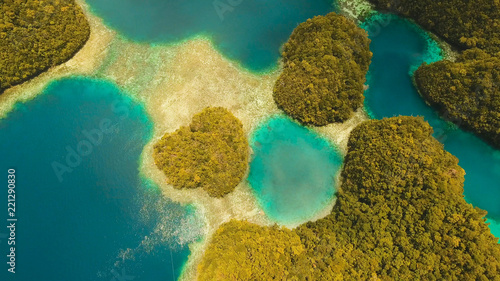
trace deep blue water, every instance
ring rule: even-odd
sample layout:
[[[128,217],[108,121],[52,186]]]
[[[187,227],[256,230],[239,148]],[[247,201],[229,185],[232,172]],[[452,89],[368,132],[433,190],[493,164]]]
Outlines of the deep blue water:
[[[140,155],[144,146],[152,135],[152,124],[145,114],[144,108],[123,94],[112,83],[84,78],[73,78],[52,82],[40,96],[24,104],[17,104],[16,109],[0,122],[0,170],[3,176],[2,210],[5,219],[7,208],[7,170],[16,169],[16,275],[7,274],[6,256],[8,247],[4,236],[0,236],[1,261],[0,280],[35,280],[39,281],[96,280],[102,281],[133,280],[176,280],[190,252],[185,244],[180,244],[184,238],[173,234],[194,216],[193,207],[176,204],[161,196],[157,187],[141,178],[138,171]],[[6,220],[1,221],[0,235],[6,233]]]
[[[326,207],[333,199],[335,191],[335,178],[342,164],[343,160],[338,151],[328,142],[306,128],[285,117],[277,116],[271,118],[262,124],[253,134],[251,138],[251,145],[254,153],[251,162],[248,180],[262,208],[271,219],[282,224],[302,222],[312,218],[316,213]]]
[[[201,34],[211,37],[217,48],[228,57],[239,62],[244,67],[254,71],[265,71],[276,67],[280,54],[279,50],[282,44],[287,41],[294,28],[300,23],[316,15],[323,15],[333,10],[332,0],[188,0],[180,0],[85,0],[91,7],[94,13],[103,18],[107,24],[125,36],[135,41],[154,43],[174,43]]]
[[[424,102],[413,85],[411,74],[423,61],[432,62],[442,58],[436,52],[436,43],[429,39],[428,35],[413,24],[394,16],[380,15],[368,20],[364,26],[368,31],[372,42],[370,47],[373,53],[373,57],[368,76],[369,89],[365,93],[365,106],[372,118],[378,119],[400,115],[423,116],[431,125],[434,129],[434,136],[444,144],[445,149],[454,155],[459,159],[459,165],[466,171],[464,193],[467,201],[480,208],[488,211],[488,218],[500,221],[500,151],[494,149],[472,134],[461,130],[454,125],[441,119],[435,111]],[[494,227],[490,226],[495,236],[500,237],[500,224]]]

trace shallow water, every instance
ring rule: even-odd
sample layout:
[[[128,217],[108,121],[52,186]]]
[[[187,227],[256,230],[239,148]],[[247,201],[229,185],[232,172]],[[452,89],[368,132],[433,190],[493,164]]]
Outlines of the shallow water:
[[[6,118],[0,121],[0,167],[4,174],[11,168],[16,169],[16,258],[16,275],[9,274],[9,280],[133,280],[177,280],[190,252],[186,244],[197,239],[196,216],[192,207],[179,205],[162,197],[157,187],[139,176],[139,158],[144,146],[152,135],[152,124],[146,115],[144,108],[123,94],[112,83],[84,78],[73,78],[52,82],[43,93],[33,100],[17,106]],[[0,280],[7,280],[6,270],[1,270]],[[6,240],[0,239],[4,248]],[[7,198],[6,188],[3,193]],[[5,232],[5,225],[0,232]]]
[[[339,153],[332,145],[309,130],[285,117],[277,116],[266,121],[252,134],[251,145],[254,153],[250,166],[248,180],[255,193],[259,203],[270,218],[275,221],[282,224],[294,224],[311,219],[317,213],[326,207],[334,198],[337,174],[341,167],[343,160]]]
[[[369,89],[365,93],[365,107],[373,119],[378,119],[400,115],[423,116],[431,125],[434,129],[434,136],[444,144],[445,149],[454,155],[459,159],[459,165],[466,171],[464,193],[467,201],[480,208],[488,211],[488,218],[500,221],[500,151],[494,149],[472,134],[459,129],[454,125],[442,120],[434,110],[425,103],[412,83],[411,73],[424,61],[429,62],[440,60],[439,50],[427,34],[416,26],[395,16],[380,15],[370,19],[363,25],[368,31],[372,42],[370,47],[373,53],[373,57],[368,76]],[[500,229],[498,223],[490,225],[492,233],[500,238]]]
[[[265,71],[276,67],[280,54],[279,50],[282,44],[287,41],[294,28],[300,23],[316,15],[323,15],[333,10],[332,0],[254,0],[250,1],[242,0],[172,0],[168,1],[162,0],[86,0],[95,14],[103,18],[107,24],[125,36],[135,41],[154,43],[175,43],[199,35],[205,35],[210,37],[218,49],[229,58],[241,63],[244,67],[254,71]]]

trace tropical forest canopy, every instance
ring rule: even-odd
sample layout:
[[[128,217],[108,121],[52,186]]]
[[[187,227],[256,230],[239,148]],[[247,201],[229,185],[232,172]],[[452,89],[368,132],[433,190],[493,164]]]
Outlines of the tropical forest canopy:
[[[190,126],[184,126],[172,133],[167,133],[154,146],[154,157],[156,165],[166,174],[168,182],[176,188],[195,188],[202,187],[211,197],[222,197],[235,189],[245,175],[248,165],[249,146],[240,120],[227,110],[221,107],[208,107],[193,117]]]
[[[221,227],[213,237],[199,267],[200,280],[258,280],[262,276],[276,280],[489,280],[500,281],[500,246],[497,239],[490,232],[484,218],[487,213],[465,202],[463,195],[464,171],[458,165],[458,159],[444,150],[442,144],[432,137],[432,128],[420,118],[410,117],[394,117],[388,119],[367,121],[355,128],[350,137],[342,175],[343,182],[331,214],[320,220],[306,223],[291,232],[275,227],[259,227],[248,223],[232,221]],[[300,237],[301,245],[297,244],[295,234]]]
[[[477,0],[473,1],[455,0],[370,0],[379,9],[398,13],[413,19],[420,25],[426,29],[435,33],[451,44],[460,49],[465,49],[477,47],[485,50],[490,53],[495,53],[500,51],[500,2],[493,0]]]
[[[496,148],[500,149],[500,54],[492,56],[479,49],[466,50],[455,62],[445,60],[428,65],[422,65],[415,73],[415,80],[422,95],[447,119],[463,127],[476,133]]]
[[[465,129],[474,132],[496,148],[500,148],[500,98],[498,73],[500,53],[500,2],[487,0],[472,1],[454,0],[371,0],[379,9],[395,12],[415,20],[419,24],[428,30],[433,32],[460,50],[474,49],[461,54],[456,63],[448,61],[442,61],[427,65],[423,65],[415,74],[416,83],[422,96],[446,119],[451,121]]]
[[[26,0],[2,0],[0,4],[0,93],[10,87],[21,83],[37,75],[51,67],[62,63],[68,60],[82,47],[89,37],[90,33],[90,27],[80,7],[72,0],[54,0],[48,1]]]
[[[284,45],[283,58],[284,68],[275,85],[273,97],[277,105],[289,115],[304,124],[321,126],[336,122],[342,122],[350,118],[355,110],[362,106],[365,77],[371,60],[372,54],[369,49],[369,40],[366,32],[349,19],[335,13],[331,13],[325,16],[318,16],[301,23],[293,32],[288,42]]]

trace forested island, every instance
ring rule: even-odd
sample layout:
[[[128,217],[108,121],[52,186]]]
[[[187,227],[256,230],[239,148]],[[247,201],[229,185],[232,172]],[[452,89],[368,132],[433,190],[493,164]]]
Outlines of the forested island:
[[[466,51],[459,56],[456,63],[446,60],[427,65],[422,65],[415,73],[416,86],[421,94],[440,114],[443,118],[452,122],[465,129],[475,133],[495,148],[500,148],[500,94],[499,85],[500,79],[498,70],[500,54],[500,2],[483,0],[477,1],[447,0],[443,1],[389,0],[371,0],[378,9],[397,13],[415,20],[418,24],[442,38],[460,51]]]
[[[315,222],[308,222],[291,231],[276,227],[260,227],[244,222],[232,221],[222,226],[213,237],[198,268],[200,280],[435,280],[500,280],[500,246],[497,239],[490,232],[484,218],[486,212],[466,203],[463,194],[464,171],[458,165],[458,159],[444,150],[442,144],[432,137],[432,128],[419,117],[394,117],[386,119],[366,121],[354,129],[349,139],[348,149],[342,174],[343,182],[338,192],[337,202],[328,216]],[[297,235],[302,243],[297,244]]]
[[[80,7],[72,0],[48,1],[28,0],[24,1],[4,0],[0,4],[0,94],[9,87],[19,84],[30,79],[52,67],[60,64],[70,59],[83,46],[90,36],[90,27]]]
[[[439,36],[454,46],[462,50],[477,47],[485,50],[490,53],[495,53],[500,51],[500,5],[499,1],[483,0],[470,1],[458,0],[443,0],[439,1],[433,0],[369,0],[376,5],[377,10],[394,12],[410,18],[423,27]]]
[[[283,48],[283,70],[275,85],[273,96],[277,105],[291,117],[306,125],[323,126],[335,122],[343,122],[350,118],[355,110],[362,106],[364,98],[363,93],[366,74],[371,60],[372,54],[369,49],[369,40],[366,31],[356,26],[354,22],[341,15],[330,13],[325,16],[317,16],[302,23],[294,30],[290,38]]]
[[[189,126],[183,126],[174,132],[165,134],[154,146],[154,154],[155,164],[166,174],[168,183],[179,189],[186,188],[203,188],[212,197],[222,197],[234,190],[243,178],[248,168],[249,145],[243,130],[243,125],[234,115],[224,108],[220,107],[209,107],[194,116]]]
[[[427,65],[422,65],[415,73],[415,81],[420,92],[431,105],[438,110],[444,118],[455,123],[468,130],[476,133],[493,146],[500,150],[500,53],[493,56],[479,49],[475,48],[466,51],[457,58],[456,63],[446,60]]]

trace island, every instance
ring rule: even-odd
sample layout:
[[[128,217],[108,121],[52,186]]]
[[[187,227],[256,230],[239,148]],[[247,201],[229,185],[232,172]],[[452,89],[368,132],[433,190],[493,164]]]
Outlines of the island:
[[[200,280],[493,280],[500,281],[500,246],[485,222],[486,212],[467,203],[463,196],[464,170],[458,166],[458,159],[443,149],[443,145],[432,137],[433,129],[420,117],[394,117],[380,120],[365,121],[354,129],[350,137],[342,175],[343,180],[336,203],[328,216],[313,222],[308,222],[293,230],[272,226],[260,226],[234,220],[222,225],[212,238],[198,268]]]
[[[63,63],[70,59],[83,47],[90,35],[90,26],[80,7],[72,0],[48,1],[28,0],[19,5],[19,1],[5,0],[0,6],[0,58],[0,95],[8,88],[26,81],[36,76],[52,67]]]
[[[231,192],[241,181],[245,175],[248,167],[249,149],[248,141],[243,131],[243,125],[235,116],[226,109],[221,107],[209,107],[192,117],[191,125],[182,127],[172,133],[167,133],[155,144],[154,153],[155,164],[166,174],[168,183],[179,189],[202,187],[210,196],[219,198]]]
[[[341,15],[332,12],[324,16],[317,16],[302,23],[296,28],[283,48],[283,70],[275,84],[273,95],[276,104],[287,114],[305,125],[323,126],[332,123],[345,121],[351,117],[354,111],[363,105],[364,96],[363,95],[365,78],[371,59],[372,54],[369,49],[369,40],[366,31],[356,26],[354,22]]]
[[[467,130],[475,133],[495,148],[500,149],[500,54],[490,55],[482,50],[475,48],[462,53],[455,62],[445,60],[426,65],[422,65],[414,74],[415,81],[420,93],[440,114],[444,119],[452,122]]]

